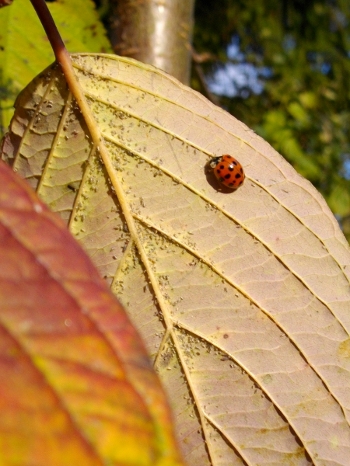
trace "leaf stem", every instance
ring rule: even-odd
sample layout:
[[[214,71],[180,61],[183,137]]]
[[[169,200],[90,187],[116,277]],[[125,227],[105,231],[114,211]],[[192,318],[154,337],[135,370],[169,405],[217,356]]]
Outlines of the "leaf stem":
[[[85,119],[95,145],[98,146],[100,139],[100,135],[92,116],[81,89],[77,81],[73,68],[70,55],[67,50],[62,39],[51,14],[44,0],[30,0],[43,26],[52,47],[56,60],[60,65],[69,87],[78,104]]]
[[[67,56],[68,52],[57,28],[53,18],[44,0],[30,0],[43,26],[53,50],[57,62],[61,64]]]

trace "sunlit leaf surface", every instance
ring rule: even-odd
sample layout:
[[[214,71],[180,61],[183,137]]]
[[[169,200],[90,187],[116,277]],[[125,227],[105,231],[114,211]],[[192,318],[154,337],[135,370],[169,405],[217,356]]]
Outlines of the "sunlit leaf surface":
[[[181,446],[190,465],[347,465],[350,457],[349,409],[350,405],[350,327],[349,248],[334,218],[320,195],[274,150],[245,126],[169,76],[142,64],[113,56],[80,56],[73,57],[75,71],[101,134],[101,144],[94,145],[77,106],[59,70],[53,66],[32,83],[20,96],[9,136],[4,147],[7,159],[20,174],[26,178],[50,207],[59,213],[88,252],[113,291],[121,299],[141,333],[171,399]],[[235,192],[222,191],[206,168],[209,158],[227,153],[234,155],[242,164],[247,175],[244,185]],[[108,151],[108,164],[102,164],[99,151],[105,146]]]

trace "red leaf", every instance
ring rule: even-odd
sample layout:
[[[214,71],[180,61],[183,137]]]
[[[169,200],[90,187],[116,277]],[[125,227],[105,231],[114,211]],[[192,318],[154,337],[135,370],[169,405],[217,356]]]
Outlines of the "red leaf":
[[[162,389],[150,365],[144,346],[120,305],[109,291],[89,259],[72,237],[60,219],[43,204],[25,183],[2,162],[0,168],[0,258],[0,375],[0,460],[1,465],[15,464],[26,465],[102,465],[109,461],[113,464],[156,464],[167,457],[171,464],[179,464],[169,420],[170,416]]]

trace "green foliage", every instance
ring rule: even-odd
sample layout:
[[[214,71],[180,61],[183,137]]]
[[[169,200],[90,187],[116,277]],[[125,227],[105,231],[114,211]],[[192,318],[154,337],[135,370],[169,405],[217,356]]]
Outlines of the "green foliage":
[[[0,9],[0,137],[8,125],[13,113],[13,104],[18,93],[41,71],[54,61],[54,56],[52,50],[42,26],[29,0],[16,0],[11,6]],[[76,0],[72,2],[60,0],[48,3],[48,5],[67,48],[71,52],[111,52],[111,47],[99,18],[92,0]]]
[[[223,106],[270,142],[280,152],[287,158],[302,175],[306,177],[322,192],[333,211],[340,219],[345,233],[350,239],[350,232],[345,221],[350,214],[350,181],[343,164],[350,163],[350,141],[348,128],[350,124],[350,62],[349,58],[350,44],[350,10],[347,0],[332,1],[328,0],[318,0],[307,2],[299,0],[287,1],[267,0],[263,2],[222,0],[219,4],[213,0],[197,0],[194,46],[197,52],[211,52],[219,60],[205,67],[207,76],[231,60],[224,53],[233,36],[238,37],[241,51],[244,55],[244,61],[258,67],[267,67],[272,73],[265,80],[262,95],[251,94],[246,98],[239,96],[233,98],[221,97]]]

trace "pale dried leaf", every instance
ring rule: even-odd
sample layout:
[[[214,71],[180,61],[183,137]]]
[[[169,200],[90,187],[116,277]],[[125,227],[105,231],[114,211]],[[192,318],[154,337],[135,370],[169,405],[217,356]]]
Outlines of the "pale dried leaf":
[[[349,409],[350,405],[350,329],[349,247],[324,200],[282,157],[244,125],[171,77],[146,65],[113,56],[74,56],[75,71],[103,137],[112,165],[106,169],[88,135],[82,118],[58,70],[53,67],[21,94],[5,149],[16,170],[26,177],[50,206],[62,215],[124,304],[144,338],[172,402],[182,448],[190,465],[263,465],[348,464],[350,455]],[[221,192],[206,173],[205,167],[210,158],[225,153],[235,155],[244,167],[247,177],[244,186],[234,193]]]

